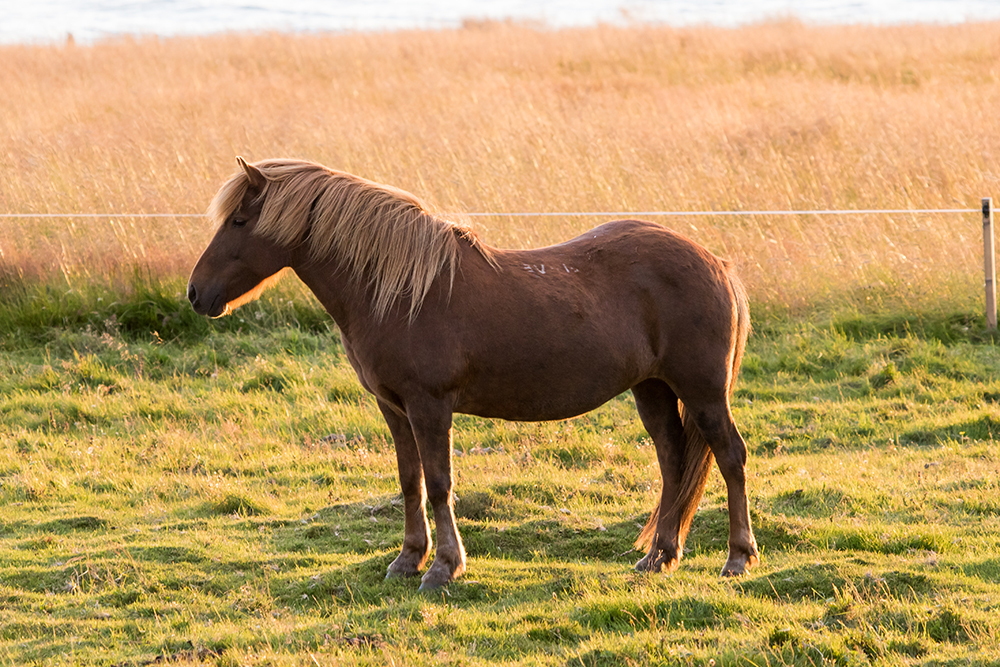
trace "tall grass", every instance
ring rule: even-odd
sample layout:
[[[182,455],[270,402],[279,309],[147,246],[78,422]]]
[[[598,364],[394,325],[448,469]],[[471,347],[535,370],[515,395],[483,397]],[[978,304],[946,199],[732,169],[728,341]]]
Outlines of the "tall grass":
[[[634,27],[550,31],[503,23],[475,23],[453,31],[303,36],[269,34],[167,39],[121,39],[90,46],[0,46],[0,213],[200,213],[234,166],[233,156],[309,158],[413,191],[443,212],[726,210],[978,207],[980,197],[997,193],[1000,24],[950,27],[812,27],[785,21],[738,29]],[[755,303],[783,312],[832,303],[848,309],[975,309],[981,282],[978,217],[973,215],[670,218],[666,222],[738,262]],[[211,233],[201,218],[0,219],[0,272],[18,280],[62,281],[67,288],[131,273],[134,264],[165,278],[184,276]],[[475,218],[474,222],[488,243],[522,248],[562,240],[601,221],[595,218]]]

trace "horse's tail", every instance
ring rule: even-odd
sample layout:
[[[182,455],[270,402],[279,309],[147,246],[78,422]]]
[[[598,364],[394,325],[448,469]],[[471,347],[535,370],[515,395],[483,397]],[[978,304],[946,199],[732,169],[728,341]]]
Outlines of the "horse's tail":
[[[731,367],[728,390],[730,397],[734,391],[746,346],[747,340],[751,331],[751,325],[747,293],[741,281],[732,269],[727,267],[727,276],[732,295],[735,302],[736,316]]]
[[[681,403],[680,410],[685,440],[685,454],[679,491],[672,510],[679,512],[678,548],[682,550],[701,497],[704,491],[714,458],[709,445],[689,414]],[[741,281],[727,265],[726,274],[736,313],[733,333],[728,390],[730,396],[733,392],[751,327],[747,294]],[[659,519],[660,505],[658,501],[635,543],[637,549],[646,550],[651,546]]]

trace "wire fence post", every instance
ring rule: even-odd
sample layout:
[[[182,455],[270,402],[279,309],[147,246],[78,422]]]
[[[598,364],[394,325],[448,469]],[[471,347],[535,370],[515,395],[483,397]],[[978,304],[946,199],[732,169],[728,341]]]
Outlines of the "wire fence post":
[[[982,198],[984,261],[986,309],[986,316],[987,330],[997,330],[996,276],[994,259],[995,251],[991,198]]]

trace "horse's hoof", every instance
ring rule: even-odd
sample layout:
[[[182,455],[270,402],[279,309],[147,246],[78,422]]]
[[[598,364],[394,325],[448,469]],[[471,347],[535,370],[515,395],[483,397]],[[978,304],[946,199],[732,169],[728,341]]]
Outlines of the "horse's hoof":
[[[638,561],[634,567],[635,571],[642,572],[671,572],[677,569],[679,565],[679,559],[675,557],[671,558],[667,557],[662,551],[654,557],[648,554]]]
[[[405,579],[414,577],[419,575],[419,571],[399,571],[388,569],[384,580],[401,579]]]
[[[722,570],[721,577],[737,577],[745,575],[751,568],[752,566],[757,564],[758,559],[755,555],[749,556],[741,554],[738,556],[730,556]]]
[[[452,581],[450,578],[436,577],[429,577],[425,575],[417,591],[424,592],[433,592],[441,589],[447,586]]]
[[[465,567],[461,565],[452,570],[446,567],[440,567],[436,568],[432,566],[423,576],[419,590],[422,591],[434,591],[448,585],[464,573]]]
[[[638,572],[656,572],[660,571],[660,565],[657,563],[647,555],[634,564],[634,570]]]
[[[427,550],[422,551],[409,549],[404,548],[392,563],[390,563],[387,569],[386,579],[403,578],[407,578],[418,576],[427,559]]]

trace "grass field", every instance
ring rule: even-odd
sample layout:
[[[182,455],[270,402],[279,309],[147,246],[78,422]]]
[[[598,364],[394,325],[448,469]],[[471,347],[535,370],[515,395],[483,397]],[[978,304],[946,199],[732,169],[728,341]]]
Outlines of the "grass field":
[[[391,443],[373,400],[360,390],[325,320],[276,296],[245,308],[220,327],[168,339],[140,334],[127,317],[76,328],[22,329],[4,349],[0,385],[4,445],[0,455],[0,600],[0,656],[5,664],[341,664],[485,663],[617,665],[674,664],[1000,664],[998,499],[1000,366],[995,344],[958,321],[878,322],[866,317],[828,326],[760,324],[746,361],[734,409],[751,448],[749,480],[762,565],[741,581],[721,580],[727,525],[722,479],[713,475],[679,571],[670,577],[634,574],[631,544],[657,494],[655,456],[627,395],[568,423],[518,424],[456,417],[457,512],[470,558],[469,574],[440,595],[420,594],[415,581],[382,581],[402,538],[402,516]]]
[[[402,664],[633,665],[1000,665],[1000,354],[982,319],[978,215],[676,218],[670,224],[736,261],[751,293],[755,325],[733,407],[751,452],[747,477],[762,564],[741,580],[722,580],[727,524],[723,483],[713,472],[679,571],[669,576],[635,574],[632,545],[658,493],[655,455],[627,394],[590,414],[561,423],[521,424],[456,416],[457,514],[469,556],[469,573],[440,594],[418,594],[416,581],[382,580],[402,540],[402,511],[388,430],[350,370],[333,324],[293,279],[223,321],[198,318],[183,299],[184,278],[211,232],[200,218],[0,218],[0,665],[271,665]],[[0,47],[0,213],[199,213],[234,166],[233,155],[305,157],[412,190],[444,212],[497,211],[831,208],[974,208],[997,189],[1000,24],[955,27],[815,28],[784,22],[737,30],[612,28],[553,32],[503,24],[474,24],[451,32],[302,37],[275,35],[107,42],[91,47]],[[488,243],[522,247],[564,239],[597,219],[474,218]]]

